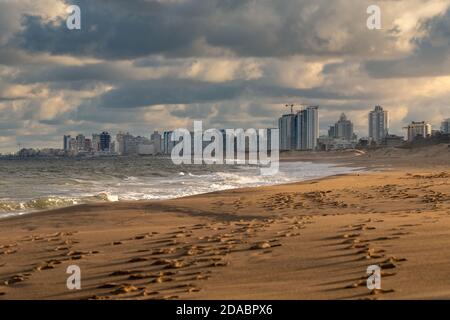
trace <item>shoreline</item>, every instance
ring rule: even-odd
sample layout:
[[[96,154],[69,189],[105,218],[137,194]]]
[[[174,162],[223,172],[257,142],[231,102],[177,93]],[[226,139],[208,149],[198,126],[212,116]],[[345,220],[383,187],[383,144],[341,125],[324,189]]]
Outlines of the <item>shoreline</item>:
[[[143,199],[139,200],[122,200],[111,202],[101,202],[83,203],[39,211],[34,211],[6,217],[0,217],[0,223],[3,221],[15,219],[23,219],[34,218],[34,216],[39,216],[43,214],[49,215],[61,213],[68,211],[77,211],[92,207],[98,208],[103,206],[106,208],[112,209],[116,205],[126,205],[133,206],[134,204],[138,205],[156,205],[161,202],[164,202],[178,200],[201,198],[205,196],[225,193],[229,191],[237,192],[242,191],[248,191],[253,189],[257,190],[265,188],[270,188],[280,186],[291,186],[306,183],[313,183],[331,179],[335,177],[343,177],[353,175],[353,172],[341,173],[317,178],[278,184],[261,186],[236,188],[208,192],[168,199],[163,199],[147,200]],[[361,174],[372,172],[375,171],[360,171]]]
[[[239,187],[200,193],[189,195],[164,199],[157,199],[151,200],[143,199],[110,201],[88,202],[65,206],[50,208],[39,210],[33,210],[26,212],[15,213],[13,212],[4,212],[4,214],[10,214],[10,216],[2,216],[0,211],[0,222],[6,219],[17,218],[49,212],[57,210],[75,207],[92,204],[105,204],[123,203],[146,202],[155,202],[186,198],[187,197],[192,197],[230,190],[238,190],[244,188],[257,188],[269,186],[275,186],[296,183],[337,176],[354,172],[364,172],[369,170],[369,168],[359,167],[350,163],[346,164],[338,163],[334,163],[327,161],[320,164],[328,165],[332,168],[336,168],[349,169],[353,168],[356,170],[351,172],[334,174],[334,173],[317,178],[307,179],[309,178],[299,181],[295,181],[284,183],[285,182],[264,185],[244,187]],[[311,163],[310,161],[290,159],[286,159],[279,162],[288,163]],[[92,195],[89,197],[94,197],[97,195]],[[355,171],[360,170],[362,171]]]

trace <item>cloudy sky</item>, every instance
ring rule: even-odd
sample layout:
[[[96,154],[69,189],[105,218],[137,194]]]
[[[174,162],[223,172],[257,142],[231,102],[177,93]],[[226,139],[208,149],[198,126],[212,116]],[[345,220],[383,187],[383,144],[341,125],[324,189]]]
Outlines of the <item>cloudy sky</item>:
[[[63,134],[91,133],[106,130],[114,134],[121,130],[148,136],[152,130],[161,130],[192,126],[192,120],[203,120],[206,127],[225,128],[274,127],[285,103],[320,105],[322,132],[344,112],[353,120],[359,136],[367,136],[367,112],[379,103],[390,112],[392,133],[403,134],[402,127],[411,120],[426,120],[438,128],[442,119],[450,117],[450,0],[396,0],[386,1],[341,0],[43,0],[0,0],[0,153],[15,151],[19,142],[26,147],[61,147]],[[382,12],[382,30],[369,30],[366,25],[368,5],[377,4]],[[73,3],[81,8],[81,30],[67,30],[67,7]]]

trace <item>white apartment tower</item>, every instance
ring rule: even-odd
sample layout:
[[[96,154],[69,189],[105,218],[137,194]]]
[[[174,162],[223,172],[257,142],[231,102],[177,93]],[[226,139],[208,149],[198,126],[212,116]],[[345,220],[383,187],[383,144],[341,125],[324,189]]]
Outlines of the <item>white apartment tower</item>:
[[[319,107],[317,106],[310,106],[305,109],[306,117],[306,142],[305,149],[308,150],[315,150],[317,147],[317,143],[319,135],[319,113],[318,111]]]
[[[388,111],[383,110],[382,106],[376,106],[374,110],[369,113],[369,137],[378,144],[380,144],[384,138],[388,135],[389,121],[388,115]]]
[[[161,153],[162,138],[161,134],[157,131],[154,131],[152,135],[151,136],[151,141],[153,142],[154,146],[155,153],[157,154]]]

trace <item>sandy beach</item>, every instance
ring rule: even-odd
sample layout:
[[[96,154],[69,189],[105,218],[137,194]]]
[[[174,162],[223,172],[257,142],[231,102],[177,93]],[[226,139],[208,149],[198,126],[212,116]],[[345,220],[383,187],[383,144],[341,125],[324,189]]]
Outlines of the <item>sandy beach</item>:
[[[366,153],[296,153],[284,155],[284,161],[320,161],[366,167],[368,171],[285,185],[231,190],[165,201],[141,201],[82,205],[0,220],[0,299],[423,299],[450,299],[450,153],[447,144],[416,150],[382,150]],[[366,286],[368,265],[379,265],[382,270],[382,289],[370,291]],[[75,264],[81,268],[82,290],[68,290],[66,268]]]

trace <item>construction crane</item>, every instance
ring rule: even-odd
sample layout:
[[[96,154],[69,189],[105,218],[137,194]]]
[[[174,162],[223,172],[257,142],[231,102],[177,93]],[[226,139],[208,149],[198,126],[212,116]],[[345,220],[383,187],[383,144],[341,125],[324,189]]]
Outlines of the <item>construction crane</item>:
[[[289,108],[290,106],[290,113],[293,114],[293,110],[294,104],[286,104],[285,107]]]
[[[286,108],[290,108],[290,113],[293,114],[294,112],[293,108],[295,107],[293,106],[297,106],[293,104],[286,104],[285,106]],[[299,106],[302,109],[307,107],[309,105],[305,104],[300,103],[300,104],[296,105]]]

